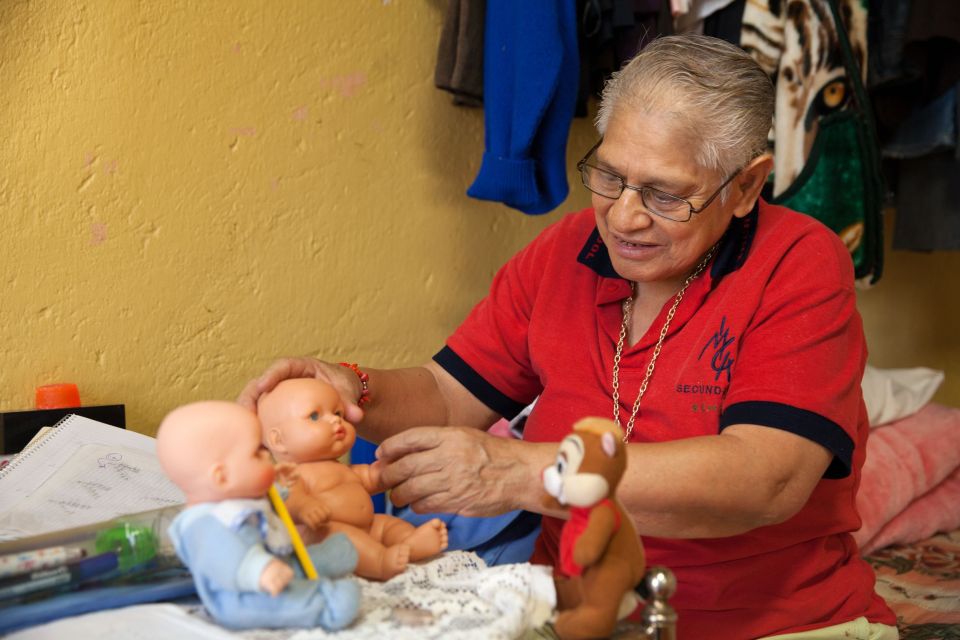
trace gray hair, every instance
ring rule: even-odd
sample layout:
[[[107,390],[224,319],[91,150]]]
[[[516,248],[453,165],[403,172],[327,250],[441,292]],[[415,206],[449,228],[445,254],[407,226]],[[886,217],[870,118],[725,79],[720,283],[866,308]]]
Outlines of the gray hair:
[[[774,105],[774,90],[771,80],[756,62],[743,50],[725,41],[707,36],[687,34],[657,38],[649,44],[605,84],[595,125],[602,136],[606,132],[612,113],[622,105],[637,108],[661,108],[666,106],[686,119],[692,133],[701,143],[694,157],[699,165],[727,176],[767,150],[767,138],[772,124]]]

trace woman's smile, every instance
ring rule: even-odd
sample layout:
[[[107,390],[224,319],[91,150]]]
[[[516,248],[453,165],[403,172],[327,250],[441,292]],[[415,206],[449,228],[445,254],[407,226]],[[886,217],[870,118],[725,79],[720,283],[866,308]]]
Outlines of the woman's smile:
[[[637,260],[648,259],[661,246],[655,243],[636,239],[631,241],[618,234],[614,232],[610,236],[614,242],[610,249],[623,258],[629,260]]]

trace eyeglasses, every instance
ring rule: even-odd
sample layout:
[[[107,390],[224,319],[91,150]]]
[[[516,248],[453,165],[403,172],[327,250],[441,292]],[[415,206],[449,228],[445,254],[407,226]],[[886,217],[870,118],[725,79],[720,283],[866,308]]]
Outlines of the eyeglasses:
[[[651,213],[663,218],[678,222],[688,222],[694,214],[698,214],[707,208],[742,169],[738,169],[726,179],[714,193],[697,209],[687,200],[648,186],[637,186],[626,184],[621,176],[587,163],[589,159],[602,142],[601,138],[577,164],[583,185],[592,192],[603,197],[615,200],[619,198],[625,188],[639,192],[645,208]]]

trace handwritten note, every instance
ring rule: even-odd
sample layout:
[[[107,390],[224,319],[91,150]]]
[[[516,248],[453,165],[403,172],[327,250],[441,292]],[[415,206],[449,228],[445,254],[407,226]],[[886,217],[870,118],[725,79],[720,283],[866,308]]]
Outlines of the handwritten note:
[[[68,430],[57,434],[52,443],[46,443],[7,477],[0,478],[0,490],[9,505],[0,510],[0,540],[6,540],[108,520],[124,514],[144,511],[184,502],[182,491],[166,478],[155,455],[151,438],[93,422],[93,426],[85,423],[65,425],[57,428]]]

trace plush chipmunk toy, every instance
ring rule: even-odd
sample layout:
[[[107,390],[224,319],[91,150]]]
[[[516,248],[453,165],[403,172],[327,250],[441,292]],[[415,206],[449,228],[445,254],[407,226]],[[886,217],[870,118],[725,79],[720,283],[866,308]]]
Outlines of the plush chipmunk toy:
[[[562,529],[558,565],[554,571],[559,614],[554,624],[557,635],[564,640],[608,637],[613,632],[618,620],[631,612],[638,601],[633,589],[643,580],[645,565],[644,551],[631,519],[614,495],[626,467],[626,455],[620,428],[612,421],[600,418],[585,418],[574,424],[573,433],[561,441],[555,463],[543,470],[543,484],[549,496],[543,501],[546,507],[568,509],[571,516]]]

